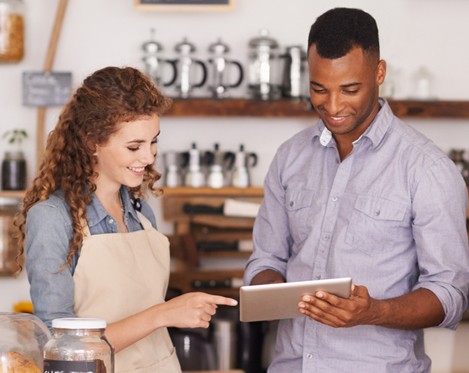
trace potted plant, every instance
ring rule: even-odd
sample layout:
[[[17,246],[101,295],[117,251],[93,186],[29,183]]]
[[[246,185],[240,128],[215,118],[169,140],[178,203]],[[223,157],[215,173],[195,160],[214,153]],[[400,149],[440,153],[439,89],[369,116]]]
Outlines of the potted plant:
[[[2,181],[1,185],[3,190],[24,190],[26,187],[26,162],[23,151],[21,150],[21,146],[24,140],[28,138],[28,134],[26,130],[22,129],[12,129],[5,132],[1,137],[16,148],[16,150],[6,151],[2,164]]]

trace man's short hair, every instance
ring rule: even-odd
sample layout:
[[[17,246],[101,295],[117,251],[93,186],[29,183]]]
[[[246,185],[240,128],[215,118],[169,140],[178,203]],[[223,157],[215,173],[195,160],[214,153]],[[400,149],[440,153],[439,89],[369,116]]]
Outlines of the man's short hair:
[[[371,15],[360,9],[346,8],[334,8],[319,16],[311,27],[308,39],[308,51],[314,43],[319,55],[324,58],[333,59],[339,58],[345,56],[354,47],[359,47],[369,54],[376,54],[378,59],[380,53],[378,27],[375,20]]]

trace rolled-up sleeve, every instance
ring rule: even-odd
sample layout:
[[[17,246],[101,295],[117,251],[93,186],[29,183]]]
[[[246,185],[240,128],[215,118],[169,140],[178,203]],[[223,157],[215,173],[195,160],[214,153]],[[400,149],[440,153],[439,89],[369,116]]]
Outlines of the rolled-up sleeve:
[[[424,288],[429,289],[438,297],[445,311],[445,318],[439,326],[455,329],[468,305],[469,273],[468,238],[466,228],[467,188],[461,176],[449,159],[443,158],[428,169],[417,185],[413,201],[413,233],[417,251],[419,271],[419,279],[413,289]]]
[[[70,219],[67,215],[64,207],[48,202],[40,202],[31,208],[28,214],[26,222],[26,236],[25,245],[27,274],[30,285],[30,293],[34,308],[34,313],[50,328],[53,318],[70,317],[74,316],[74,286],[72,272],[70,266],[64,264],[69,251],[69,243],[72,233]]]

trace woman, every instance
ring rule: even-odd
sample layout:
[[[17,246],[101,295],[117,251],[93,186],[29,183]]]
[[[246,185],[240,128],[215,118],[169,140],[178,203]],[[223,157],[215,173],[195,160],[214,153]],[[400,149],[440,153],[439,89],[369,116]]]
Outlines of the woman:
[[[87,77],[64,109],[55,128],[49,135],[46,151],[37,176],[25,197],[21,224],[20,255],[26,251],[26,266],[35,312],[49,327],[53,318],[78,316],[104,318],[109,323],[105,333],[116,351],[116,372],[179,372],[180,368],[166,327],[207,327],[219,304],[234,306],[238,303],[233,299],[201,293],[189,293],[164,302],[169,274],[169,246],[167,238],[157,231],[155,217],[149,205],[140,199],[146,190],[160,194],[153,184],[161,177],[152,167],[156,154],[160,123],[159,117],[169,106],[171,101],[160,93],[150,80],[135,68],[106,67]]]

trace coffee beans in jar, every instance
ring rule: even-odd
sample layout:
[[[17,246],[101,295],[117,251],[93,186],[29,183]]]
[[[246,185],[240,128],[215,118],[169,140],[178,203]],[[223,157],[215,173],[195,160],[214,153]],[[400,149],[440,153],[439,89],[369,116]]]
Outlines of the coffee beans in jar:
[[[24,27],[24,5],[22,0],[0,0],[0,62],[18,62],[22,60],[24,56]]]

